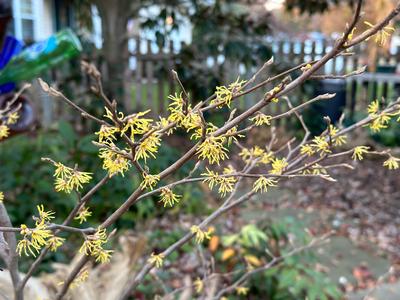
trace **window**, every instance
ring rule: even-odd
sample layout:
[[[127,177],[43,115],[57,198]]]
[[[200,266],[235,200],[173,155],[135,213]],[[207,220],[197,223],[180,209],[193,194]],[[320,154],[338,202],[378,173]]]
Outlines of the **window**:
[[[23,41],[28,44],[33,42],[37,39],[38,23],[40,19],[39,17],[40,9],[43,3],[43,0],[13,0],[13,25],[14,33],[15,37]]]

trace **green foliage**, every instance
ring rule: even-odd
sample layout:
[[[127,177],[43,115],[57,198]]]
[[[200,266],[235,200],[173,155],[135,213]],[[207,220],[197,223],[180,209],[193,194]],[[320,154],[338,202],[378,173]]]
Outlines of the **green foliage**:
[[[289,257],[280,264],[263,272],[251,277],[251,280],[244,285],[249,288],[249,295],[263,297],[263,299],[280,300],[310,299],[314,300],[319,299],[341,299],[342,294],[336,285],[333,284],[325,274],[315,269],[316,261],[311,249]],[[294,218],[288,217],[280,221],[272,223],[245,225],[238,234],[230,235],[223,237],[223,245],[233,247],[243,255],[251,255],[266,263],[273,258],[267,253],[273,253],[274,257],[284,255],[289,252],[295,247],[306,244],[310,242],[310,238],[301,225]],[[234,270],[242,270],[246,269],[246,264],[239,261],[234,266]],[[229,299],[237,299],[231,296]]]
[[[58,132],[48,133],[40,132],[34,137],[21,135],[7,140],[0,145],[0,162],[1,168],[0,189],[6,193],[6,205],[14,226],[18,226],[23,223],[33,224],[31,216],[36,213],[36,205],[43,204],[47,210],[56,211],[55,223],[61,223],[74,206],[77,200],[76,194],[57,193],[54,188],[54,167],[48,163],[40,161],[42,157],[48,157],[72,167],[78,163],[79,169],[93,173],[93,179],[86,189],[86,191],[107,174],[102,168],[101,161],[98,157],[98,148],[91,143],[97,138],[93,135],[81,136],[77,135],[69,123],[60,122]],[[96,226],[112,212],[118,208],[140,183],[140,177],[133,167],[130,172],[126,173],[125,178],[114,176],[106,186],[98,191],[93,197],[89,207],[93,214],[88,220],[92,226]],[[138,203],[131,209],[117,222],[116,227],[132,229],[136,223],[146,218],[166,213],[178,213],[173,209],[166,209],[160,204],[158,194]],[[204,213],[206,207],[201,199],[202,195],[199,186],[183,186],[176,188],[176,192],[184,196],[179,206],[180,211],[190,213]],[[171,164],[181,156],[178,150],[166,146],[159,149],[160,153],[156,161],[149,161],[149,168],[155,172],[159,172]],[[193,165],[189,163],[176,175],[180,177],[186,176]],[[64,253],[58,251],[56,255],[59,261],[67,260]],[[81,237],[77,236],[77,242],[81,243]],[[76,220],[73,225],[78,225]],[[90,221],[95,220],[96,224]]]

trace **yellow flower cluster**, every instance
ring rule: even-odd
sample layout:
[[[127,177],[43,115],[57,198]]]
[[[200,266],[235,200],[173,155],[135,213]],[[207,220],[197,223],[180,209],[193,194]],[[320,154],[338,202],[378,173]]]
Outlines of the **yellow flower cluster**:
[[[4,198],[4,194],[1,190],[0,192],[0,202],[3,202]]]
[[[215,95],[216,95],[215,99],[213,99],[210,103],[213,105],[219,105],[216,107],[220,108],[224,106],[222,105],[227,105],[230,109],[230,105],[232,100],[235,93],[239,92],[242,88],[243,84],[247,81],[243,80],[241,81],[240,82],[238,77],[237,80],[229,85],[228,87],[224,86],[222,86],[216,87]]]
[[[101,229],[99,228],[93,235],[89,235],[85,236],[85,240],[79,250],[80,253],[84,253],[86,255],[90,255],[96,258],[95,262],[106,263],[110,261],[112,250],[107,250],[103,249],[104,244],[108,243],[108,238],[106,233],[106,229]]]
[[[377,100],[373,100],[375,101],[372,101],[367,110],[369,115],[372,119],[372,120],[373,121],[368,124],[371,130],[376,133],[381,131],[383,129],[387,128],[391,118],[391,116],[397,115],[397,113],[393,114],[388,114],[383,112],[379,112],[380,108],[379,101]]]
[[[229,157],[228,156],[226,152],[228,151],[223,145],[223,144],[226,140],[226,138],[220,136],[220,137],[209,136],[198,147],[197,152],[198,157],[203,160],[207,159],[210,164],[212,164],[217,163],[219,166],[220,161],[222,161]]]
[[[254,146],[254,147],[249,149],[245,148],[243,148],[239,155],[245,163],[250,163],[248,162],[252,159],[257,159],[257,163],[265,164],[269,164],[273,159],[274,157],[272,152],[267,152],[263,149],[258,146]]]
[[[277,175],[281,175],[286,167],[288,166],[288,164],[285,158],[280,159],[276,158],[272,160],[271,168],[272,166],[272,169],[268,172],[271,174]]]
[[[268,188],[277,185],[277,181],[271,178],[272,179],[269,179],[263,176],[261,176],[254,182],[253,187],[253,191],[256,192],[260,191],[263,192],[267,192]]]
[[[358,146],[353,149],[352,159],[355,160],[363,160],[363,155],[367,153],[370,147],[366,146]]]
[[[146,111],[137,113],[126,117],[124,121],[125,121],[125,124],[121,131],[121,135],[127,133],[125,132],[129,132],[130,139],[135,142],[135,136],[138,135],[142,135],[146,133],[150,130],[151,125],[153,122],[153,120],[149,118],[143,118],[143,115],[144,116],[150,112],[150,110],[146,110]]]
[[[162,202],[165,208],[167,206],[173,207],[175,203],[179,203],[179,201],[182,196],[174,193],[172,191],[170,188],[163,188],[161,191],[161,197],[160,202]]]
[[[339,129],[336,127],[332,125],[329,125],[329,129],[328,132],[334,146],[341,146],[347,143],[347,136],[345,135],[338,135]]]
[[[140,185],[141,189],[143,189],[143,190],[148,188],[152,190],[156,186],[160,179],[160,176],[158,175],[153,175],[144,173],[143,176],[143,180]]]
[[[385,26],[375,34],[375,42],[380,46],[384,46],[386,43],[389,37],[394,33],[395,29],[394,27],[390,26]],[[365,24],[371,28],[375,26],[366,20],[364,23]]]
[[[119,149],[114,143],[117,139],[116,134],[126,137],[126,134],[133,143],[138,136],[142,136],[138,144],[135,148],[133,160],[137,161],[143,159],[146,163],[148,158],[155,158],[155,156],[161,143],[161,139],[158,130],[162,130],[163,126],[168,126],[169,124],[168,120],[162,119],[154,125],[153,123],[153,119],[144,117],[151,111],[149,110],[139,112],[125,117],[121,112],[117,113],[119,115],[116,122],[113,113],[108,109],[106,108],[106,113],[105,117],[113,121],[117,126],[102,125],[100,129],[96,134],[98,135],[98,142],[106,147],[100,149],[99,156],[103,161],[103,169],[107,170],[110,176],[120,173],[123,177],[124,173],[131,167],[128,151]]]
[[[118,173],[120,173],[123,177],[125,172],[129,170],[130,165],[131,165],[129,160],[126,157],[111,150],[106,148],[102,148],[99,152],[99,157],[103,159],[103,169],[107,170],[108,173],[110,177]]]
[[[70,194],[72,190],[78,190],[84,187],[82,185],[87,183],[92,179],[91,173],[87,172],[82,172],[75,169],[70,168],[60,163],[55,162],[54,165],[56,167],[54,177],[56,177],[55,184],[55,188],[57,192],[63,191]]]
[[[400,159],[392,156],[393,155],[389,155],[389,157],[385,162],[384,160],[383,166],[386,167],[390,170],[398,169],[399,167],[399,165]]]
[[[163,253],[157,254],[157,255],[153,252],[148,260],[148,263],[153,264],[157,267],[155,268],[161,268],[163,264],[165,256]]]
[[[66,239],[59,237],[55,236],[51,236],[47,241],[47,246],[52,252],[56,252],[59,247],[62,246],[65,240]]]
[[[232,192],[234,188],[234,184],[238,181],[235,177],[231,176],[222,176],[217,173],[206,168],[207,172],[200,174],[205,177],[204,181],[202,182],[208,183],[210,189],[213,189],[214,186],[219,186],[218,191],[218,193],[223,197],[227,195],[225,194]],[[232,170],[230,169],[226,169],[226,173],[224,174],[230,174]]]
[[[0,113],[0,141],[5,138],[7,138],[10,134],[10,128],[6,125],[11,125],[16,123],[18,120],[19,116],[17,111],[4,111]]]
[[[39,252],[43,246],[47,245],[47,240],[53,236],[51,230],[47,229],[47,225],[43,223],[38,223],[34,229],[30,229],[24,224],[21,225],[21,229],[20,234],[24,236],[17,244],[16,250],[20,256],[24,253],[28,257],[30,252],[34,258]]]
[[[33,218],[37,221],[35,222],[36,228],[30,229],[24,224],[21,225],[21,230],[20,232],[24,237],[18,242],[17,247],[17,251],[20,256],[24,253],[28,257],[30,252],[34,257],[40,250],[44,246],[48,247],[51,251],[55,251],[62,245],[65,240],[64,238],[57,237],[53,235],[51,231],[48,229],[48,225],[51,220],[54,219],[54,212],[45,210],[43,205],[38,205],[37,208],[39,215],[40,216]]]
[[[193,284],[195,289],[196,293],[198,293],[198,294],[202,292],[204,288],[204,283],[198,276],[196,280],[195,280]]]
[[[5,125],[0,125],[0,140],[1,140],[9,136],[10,132],[9,131],[9,127]]]
[[[87,269],[83,269],[79,274],[73,281],[71,284],[71,287],[72,289],[77,287],[79,286],[87,280],[89,276],[89,271]]]
[[[183,127],[187,132],[193,129],[201,128],[202,122],[200,115],[192,109],[191,105],[187,103],[186,112],[185,109],[185,102],[182,96],[183,94],[181,92],[179,96],[176,92],[175,95],[171,95],[167,98],[172,101],[171,102],[168,107],[170,114],[167,121],[176,123],[178,127]]]
[[[248,294],[249,290],[249,288],[240,286],[238,287],[236,287],[236,291],[237,295],[244,295],[244,296]]]
[[[78,275],[72,282],[71,285],[71,289],[76,289],[74,288],[78,287],[88,279],[89,275],[89,273],[87,269],[85,268],[81,270]],[[57,284],[59,285],[63,285],[64,283],[64,281],[62,281]]]
[[[153,153],[157,153],[159,147],[161,143],[161,138],[160,138],[158,133],[155,132],[151,134],[141,143],[140,144],[136,150],[135,157],[134,156],[135,161],[139,160],[140,159],[144,159],[145,163],[147,160],[150,156],[154,158],[156,158],[155,154]]]
[[[304,174],[321,175],[328,175],[328,173],[324,167],[317,163],[314,164],[300,173]],[[324,177],[327,178],[329,177]]]
[[[201,244],[206,238],[207,240],[211,239],[211,235],[214,229],[210,228],[206,231],[203,231],[199,226],[195,225],[193,225],[190,229],[191,233],[195,235],[195,239],[196,243]]]

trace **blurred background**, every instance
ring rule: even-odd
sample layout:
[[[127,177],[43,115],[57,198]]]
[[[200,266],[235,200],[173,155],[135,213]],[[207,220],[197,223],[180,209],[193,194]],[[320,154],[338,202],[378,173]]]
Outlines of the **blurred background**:
[[[94,0],[0,0],[0,108],[26,82],[33,84],[17,101],[23,105],[21,118],[12,128],[12,136],[0,141],[0,190],[5,191],[7,207],[15,226],[27,222],[38,203],[57,212],[57,219],[62,220],[74,205],[73,196],[56,193],[53,188],[52,169],[39,160],[45,156],[70,165],[79,164],[80,168],[94,173],[97,181],[104,176],[96,147],[92,145],[97,125],[82,118],[69,107],[41,90],[37,78],[42,78],[91,113],[100,116],[104,113],[103,103],[91,91],[92,80],[80,69],[81,60],[95,64],[101,72],[106,93],[119,101],[119,109],[129,113],[151,109],[152,116],[167,115],[168,95],[180,91],[170,72],[176,69],[184,86],[189,92],[194,103],[206,98],[214,92],[216,86],[229,84],[237,79],[248,79],[272,56],[275,62],[265,76],[272,76],[301,63],[321,58],[342,34],[352,15],[353,0],[175,0],[166,1]],[[241,211],[234,211],[217,225],[220,240],[217,247],[207,249],[216,255],[220,270],[231,270],[245,265],[227,254],[227,249],[261,256],[266,243],[278,252],[289,250],[291,235],[300,240],[308,238],[305,229],[320,234],[333,228],[338,231],[330,244],[290,261],[256,278],[249,284],[251,299],[260,299],[261,295],[268,295],[269,299],[342,299],[345,294],[352,299],[362,299],[368,289],[373,288],[378,277],[400,262],[400,193],[396,189],[400,180],[399,173],[382,170],[380,160],[365,161],[353,171],[338,171],[339,182],[331,185],[315,180],[299,180],[280,188]],[[379,46],[373,39],[351,49],[354,55],[336,57],[319,70],[320,74],[343,75],[366,66],[365,73],[354,77],[309,81],[289,96],[294,105],[323,93],[337,93],[334,99],[311,107],[304,111],[305,121],[314,134],[319,134],[324,128],[323,116],[327,115],[336,123],[344,112],[344,124],[349,125],[366,116],[369,103],[377,98],[383,104],[397,98],[400,92],[400,37],[397,30]],[[121,218],[115,226],[123,231],[142,230],[148,249],[164,249],[184,231],[171,219],[195,219],[210,212],[220,200],[201,185],[180,187],[185,200],[175,208],[166,211],[158,202],[158,198],[140,202]],[[113,184],[98,192],[91,203],[93,226],[118,207],[140,181],[138,175],[131,171],[125,178],[112,178]],[[357,132],[351,139],[350,146],[358,144],[368,145],[375,149],[387,146],[396,154],[400,143],[400,124],[395,122],[382,133]],[[168,271],[162,276],[172,287],[179,288],[188,274],[197,270],[197,261],[191,257],[194,245],[171,258],[170,266],[177,269],[174,281]],[[189,142],[178,135],[166,141],[156,162],[150,160],[149,167],[155,173],[165,168],[187,149]],[[387,0],[366,0],[362,20],[375,24],[392,10],[397,1]],[[40,271],[52,272],[52,262],[68,263],[79,241],[78,237],[47,259]],[[293,136],[302,137],[302,128],[294,117],[274,123],[283,143]],[[377,299],[400,299],[400,286],[395,273],[377,289]],[[234,104],[240,112],[256,103],[272,85],[260,91],[242,97]],[[268,130],[256,130],[242,142],[250,147],[270,138]],[[156,287],[143,285],[133,297],[137,299],[152,299],[157,292]],[[286,102],[282,101],[264,112],[275,115],[288,110]],[[219,114],[207,116],[216,124],[221,124],[230,114],[222,109]],[[223,243],[225,237],[238,232],[235,244]],[[358,35],[370,27],[361,21],[354,34]],[[176,177],[182,178],[192,166],[192,161]],[[32,261],[21,262],[24,271]],[[242,227],[250,222],[254,227]]]

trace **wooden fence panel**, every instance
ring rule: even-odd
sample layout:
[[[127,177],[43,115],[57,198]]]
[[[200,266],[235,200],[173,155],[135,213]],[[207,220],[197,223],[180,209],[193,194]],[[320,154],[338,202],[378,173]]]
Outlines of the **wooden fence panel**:
[[[176,60],[176,45],[171,41],[164,47],[158,47],[154,42],[137,38],[132,41],[134,50],[129,51],[130,63],[124,74],[124,85],[126,94],[123,100],[124,107],[129,113],[140,110],[151,109],[154,116],[167,113],[167,97],[178,89],[173,79],[170,71],[174,68]],[[368,75],[370,73],[347,79],[347,108],[352,113],[358,109],[365,109],[372,99],[384,97],[390,100],[399,95],[399,76],[394,74]],[[275,39],[270,39],[267,44],[271,46],[276,63],[286,67],[318,59],[331,50],[335,41],[331,40],[320,40],[316,41],[306,40],[302,41]],[[351,56],[338,56],[326,64],[318,73],[322,74],[329,74],[342,75],[360,68],[368,61],[366,57],[366,44],[357,45],[348,51],[356,53]],[[41,95],[40,100],[35,103],[40,114],[42,125],[47,127],[60,118],[69,119],[74,116],[65,105],[59,105],[58,101],[53,102]],[[226,85],[235,80],[238,73],[242,79],[250,78],[255,71],[255,67],[249,68],[233,62],[225,62]],[[240,111],[249,107],[262,98],[263,94],[274,86],[270,84],[259,91],[241,98],[236,103]],[[400,47],[387,56],[378,58],[378,64],[395,68],[400,61]],[[44,75],[48,81],[56,84],[65,81],[65,72],[53,70]],[[286,103],[283,99],[278,105],[274,105],[268,108],[268,113],[278,114],[287,108]],[[73,89],[82,93],[89,88],[89,80],[85,79],[80,86],[74,86]],[[211,60],[218,62],[204,67],[216,67],[225,59],[221,56],[209,58],[208,65]],[[301,94],[291,93],[292,102],[303,100]],[[262,77],[255,84],[271,75],[267,69]],[[260,66],[264,63],[260,62]]]

